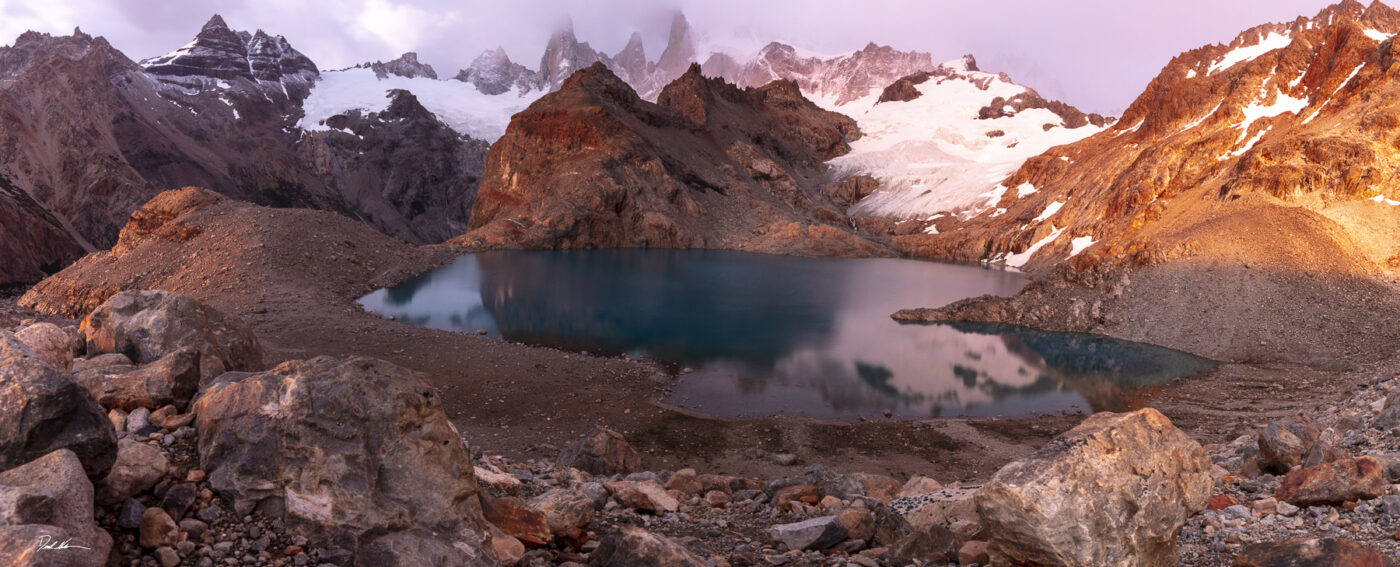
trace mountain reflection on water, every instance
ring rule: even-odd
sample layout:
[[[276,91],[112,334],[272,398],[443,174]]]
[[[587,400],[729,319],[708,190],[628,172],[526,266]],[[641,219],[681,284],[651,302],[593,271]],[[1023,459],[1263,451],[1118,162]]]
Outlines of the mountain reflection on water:
[[[1210,370],[1212,362],[1172,350],[1100,337],[991,325],[900,325],[888,316],[899,308],[940,305],[983,294],[1011,295],[1025,283],[1021,276],[1006,272],[912,260],[802,258],[701,250],[583,250],[579,251],[508,251],[473,254],[400,285],[372,293],[359,300],[368,310],[419,326],[469,332],[479,330],[513,341],[596,353],[645,355],[696,370],[682,376],[669,401],[701,411],[724,416],[799,415],[843,420],[892,412],[897,417],[1027,415],[1033,412],[1124,410],[1134,389]]]

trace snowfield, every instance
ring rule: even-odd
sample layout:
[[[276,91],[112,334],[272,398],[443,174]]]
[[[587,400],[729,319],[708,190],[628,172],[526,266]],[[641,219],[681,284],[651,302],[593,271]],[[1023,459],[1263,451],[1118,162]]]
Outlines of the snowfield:
[[[370,112],[384,111],[389,105],[388,91],[395,89],[407,90],[417,97],[420,103],[456,132],[493,143],[503,135],[511,117],[545,93],[535,91],[519,96],[513,93],[486,95],[471,84],[455,80],[437,80],[421,77],[411,79],[393,75],[379,80],[371,69],[356,68],[338,71],[323,72],[312,88],[310,96],[304,103],[305,116],[297,126],[307,130],[328,130],[324,123],[327,118],[354,109]]]
[[[911,219],[926,218],[941,211],[965,219],[991,208],[1008,189],[999,185],[1027,159],[1056,146],[1076,141],[1103,130],[1091,125],[1070,129],[1059,126],[1063,119],[1046,109],[1026,109],[1014,115],[995,119],[977,119],[978,111],[997,97],[1008,99],[1028,91],[1025,87],[1004,81],[996,74],[968,70],[960,60],[942,65],[957,72],[953,77],[932,77],[915,88],[923,95],[911,101],[877,103],[879,92],[840,106],[826,107],[855,118],[864,136],[851,144],[852,151],[829,162],[838,176],[869,174],[880,182],[880,189],[851,207],[851,214]],[[1018,196],[1028,195],[1035,189],[1018,191]],[[999,130],[1004,134],[995,137],[987,135]],[[987,90],[980,89],[976,83],[988,84]],[[1044,124],[1056,124],[1047,132]]]

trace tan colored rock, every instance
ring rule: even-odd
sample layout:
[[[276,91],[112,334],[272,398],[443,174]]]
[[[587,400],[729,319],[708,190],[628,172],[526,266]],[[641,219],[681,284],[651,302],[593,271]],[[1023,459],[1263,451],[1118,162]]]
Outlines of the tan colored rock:
[[[606,488],[621,505],[640,511],[657,514],[676,511],[679,507],[679,501],[671,496],[656,481],[622,481],[605,483]]]
[[[943,489],[943,486],[935,480],[926,476],[916,475],[904,484],[896,494],[894,498],[912,498],[935,492]]]
[[[57,560],[59,565],[92,566],[103,565],[113,541],[108,533],[97,526],[94,517],[93,488],[77,456],[71,451],[60,449],[23,465],[0,473],[0,565],[24,565],[45,564],[33,561]],[[48,541],[56,543],[72,538],[72,543],[88,549],[42,550],[35,556],[11,542],[2,541],[7,537],[22,537],[24,545],[32,552],[40,537],[49,536]],[[44,554],[56,556],[45,558]]]
[[[858,472],[849,475],[852,479],[860,483],[864,488],[866,496],[887,504],[899,496],[903,488],[896,479],[883,475]]]
[[[525,550],[525,546],[517,539],[496,530],[492,535],[490,540],[490,544],[496,555],[500,564],[504,567],[510,567],[519,564],[524,556]]]
[[[688,496],[702,493],[704,486],[699,479],[695,470],[687,468],[674,472],[665,485],[666,490],[676,490]]]
[[[985,565],[991,562],[989,556],[987,542],[974,540],[970,540],[963,544],[959,549],[957,553],[958,559],[958,563],[963,565],[980,564]]]
[[[875,534],[875,517],[870,511],[863,508],[848,507],[833,511],[845,526],[848,538],[862,540],[871,541]]]
[[[1077,566],[1165,567],[1177,565],[1177,533],[1188,517],[1205,508],[1212,492],[1211,464],[1202,447],[1153,408],[1127,413],[1097,413],[1035,452],[1002,468],[975,496],[993,565],[1030,564]]]
[[[706,493],[704,497],[706,504],[713,508],[721,508],[730,504],[731,498],[728,493],[716,490],[713,490]]]
[[[529,507],[542,513],[551,534],[562,534],[576,528],[584,528],[592,522],[595,512],[592,500],[578,490],[555,488],[531,499],[526,503]]]
[[[477,466],[473,468],[478,481],[486,484],[511,496],[519,496],[522,484],[516,477],[507,473],[500,472],[491,468]]]
[[[813,485],[804,484],[785,487],[777,490],[774,494],[773,499],[774,506],[783,509],[789,509],[791,502],[800,502],[810,505],[815,505],[819,503],[821,496],[819,489]]]
[[[104,408],[132,411],[139,407],[155,410],[162,407],[172,405],[179,409],[187,408],[190,402],[199,390],[201,376],[200,353],[192,348],[183,348],[170,353],[151,363],[140,366],[106,366],[75,373],[74,378],[92,393],[95,400]],[[152,420],[153,425],[162,425]]]
[[[1359,457],[1295,470],[1284,477],[1275,493],[1275,499],[1299,506],[1339,504],[1349,500],[1367,500],[1376,498],[1387,493],[1389,486],[1385,479],[1383,464],[1371,457]]]
[[[978,514],[974,498],[977,492],[977,487],[963,487],[942,489],[913,498],[900,498],[892,501],[891,506],[912,528],[917,529],[929,526],[938,526],[949,530],[963,538],[970,538],[981,530],[981,520]]]
[[[51,323],[41,322],[26,327],[14,335],[32,350],[38,358],[60,370],[67,371],[72,370],[73,355],[68,335],[59,327]]]
[[[73,361],[72,371],[76,373],[103,368],[111,366],[133,366],[134,362],[129,359],[126,355],[118,353],[107,353],[85,358],[75,358]]]
[[[139,531],[139,542],[142,547],[148,549],[154,549],[164,546],[172,546],[179,542],[179,527],[168,514],[160,507],[153,506],[146,509],[142,516]]]

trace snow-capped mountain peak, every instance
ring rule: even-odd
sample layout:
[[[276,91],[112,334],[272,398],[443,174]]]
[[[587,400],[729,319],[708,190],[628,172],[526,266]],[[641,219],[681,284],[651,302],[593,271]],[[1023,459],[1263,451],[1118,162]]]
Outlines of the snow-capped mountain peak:
[[[408,78],[424,77],[436,80],[438,75],[431,65],[420,63],[416,52],[406,52],[397,59],[386,62],[367,62],[354,66],[358,68],[367,68],[373,70],[376,76],[382,79],[390,75]]]

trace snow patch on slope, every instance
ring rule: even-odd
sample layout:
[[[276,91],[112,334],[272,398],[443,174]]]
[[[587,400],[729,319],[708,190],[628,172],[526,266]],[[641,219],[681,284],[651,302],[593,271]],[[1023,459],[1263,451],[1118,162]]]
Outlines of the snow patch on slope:
[[[323,122],[329,117],[355,109],[376,113],[386,109],[390,101],[386,95],[392,88],[410,91],[421,104],[458,133],[493,142],[503,135],[512,115],[522,110],[544,93],[537,91],[518,96],[513,93],[490,95],[482,93],[469,83],[453,80],[437,80],[421,77],[410,79],[391,74],[380,81],[371,69],[351,69],[322,73],[304,104],[305,116],[297,126],[307,130],[328,130]]]
[[[1227,53],[1218,61],[1212,64],[1207,71],[1207,75],[1226,70],[1240,63],[1247,62],[1267,53],[1288,46],[1292,41],[1289,35],[1271,32],[1260,38],[1259,42],[1253,45],[1239,47]]]
[[[856,120],[864,136],[851,144],[852,151],[830,162],[837,176],[869,174],[880,182],[881,188],[852,207],[851,214],[904,218],[923,218],[941,211],[965,219],[992,208],[1008,189],[998,183],[1016,171],[1026,159],[1045,152],[1051,147],[1076,141],[1103,130],[1091,125],[1070,129],[1060,126],[1063,118],[1046,109],[1025,109],[1010,116],[983,120],[977,118],[979,110],[997,97],[1008,99],[1028,91],[1025,87],[1005,81],[995,74],[963,71],[947,77],[935,76],[915,87],[922,95],[912,101],[876,103],[878,93],[837,107]],[[986,134],[999,130],[1003,134],[995,137]],[[1056,125],[1047,132],[1042,126],[1046,124]],[[1018,194],[1030,194],[1018,188]]]

